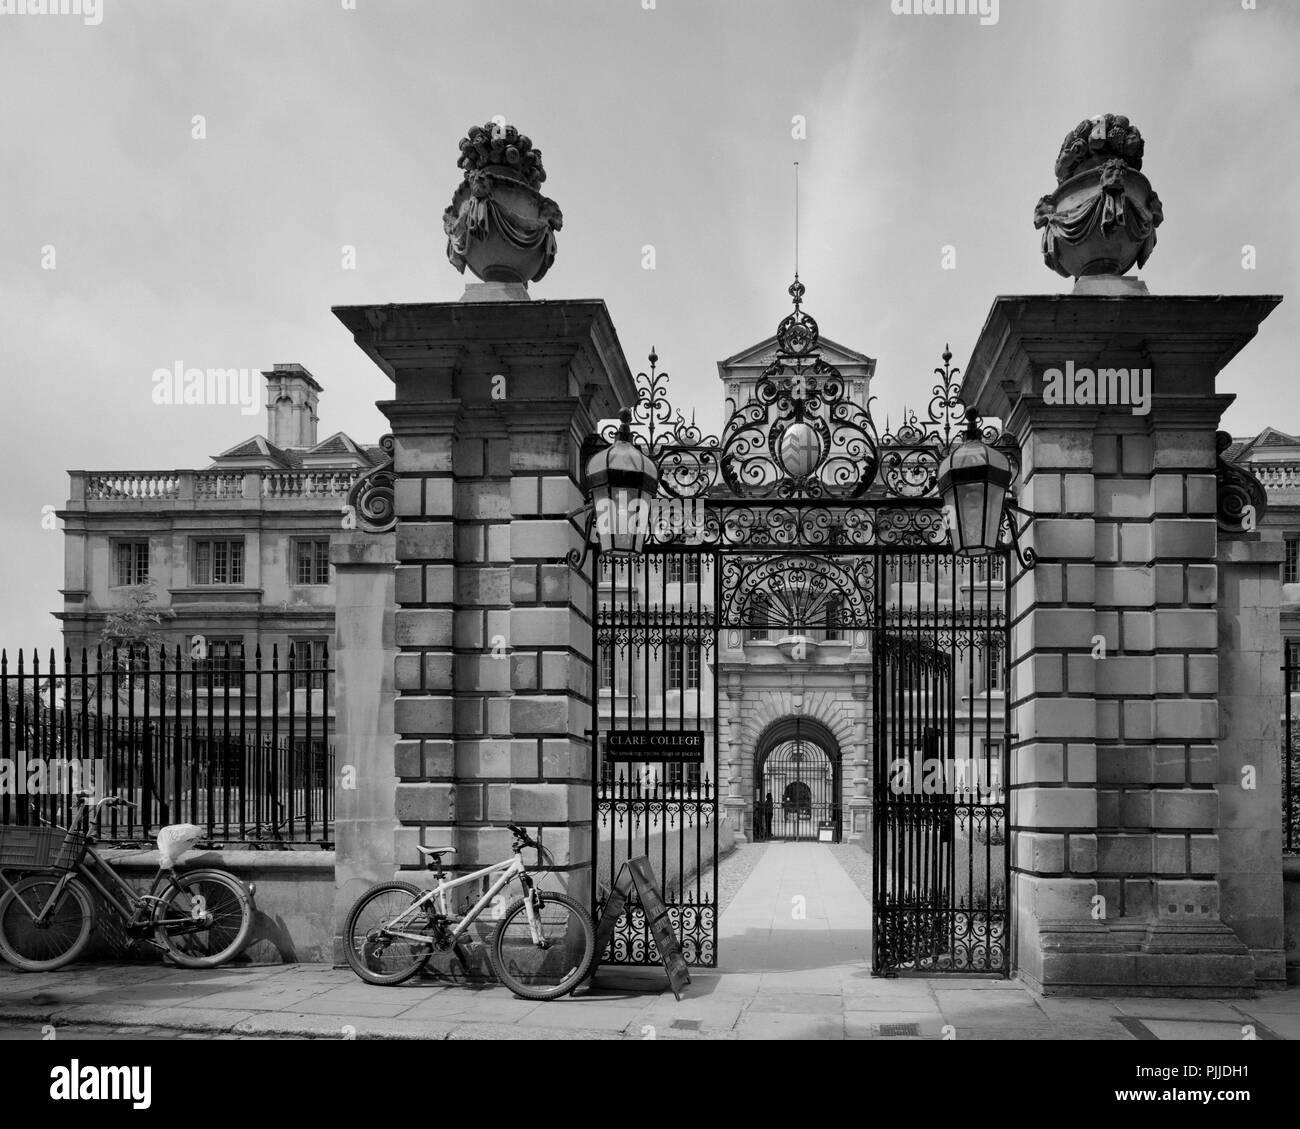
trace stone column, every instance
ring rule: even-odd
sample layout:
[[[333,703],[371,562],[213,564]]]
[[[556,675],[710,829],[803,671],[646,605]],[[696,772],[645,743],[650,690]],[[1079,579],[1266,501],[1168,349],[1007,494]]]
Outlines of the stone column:
[[[392,657],[394,652],[394,535],[347,532],[336,535],[330,547],[335,579],[335,638],[333,644],[336,763],[335,778],[335,962],[343,963],[341,927],[353,902],[372,884],[392,879],[396,868],[394,852],[394,694]]]
[[[579,448],[584,436],[635,398],[634,385],[606,309],[601,301],[465,301],[454,303],[342,308],[335,311],[362,347],[395,384],[395,399],[381,404],[394,432],[397,512],[396,643],[397,865],[418,867],[417,844],[451,843],[450,868],[463,872],[509,856],[508,821],[524,825],[553,852],[562,882],[584,899],[590,892],[592,678],[589,580],[559,561],[581,538],[566,516],[580,504]]]
[[[871,678],[869,673],[856,673],[852,693],[855,705],[855,741],[852,747],[853,794],[850,800],[850,827],[849,842],[861,842],[867,850],[871,849],[871,826],[872,806],[870,762],[872,752],[871,737]]]
[[[747,843],[750,838],[746,824],[746,814],[752,787],[747,792],[745,766],[743,760],[743,733],[738,704],[743,692],[741,687],[739,674],[733,671],[719,676],[725,679],[718,698],[725,717],[725,744],[719,744],[718,753],[720,759],[725,758],[728,768],[727,793],[723,800],[725,817],[732,828],[738,846]]]
[[[1286,986],[1283,916],[1281,777],[1281,764],[1277,752],[1282,743],[1283,679],[1283,644],[1280,624],[1282,541],[1262,541],[1260,533],[1221,535],[1218,550],[1219,607],[1219,649],[1217,658],[1221,731],[1217,780],[1221,817],[1218,838],[1222,916],[1252,952],[1258,986],[1281,989]]]
[[[968,368],[962,399],[1007,425],[1023,448],[1023,503],[1038,514],[1030,539],[1040,555],[1038,567],[1011,585],[1011,735],[1012,915],[1016,962],[1023,976],[1049,993],[1227,994],[1251,992],[1256,974],[1250,954],[1221,917],[1217,669],[1215,431],[1231,396],[1215,396],[1215,378],[1229,359],[1247,343],[1277,300],[1251,297],[1161,298],[1127,287],[1111,293],[996,299]],[[1052,402],[1044,397],[1046,371],[1073,369],[1149,371],[1150,412],[1128,403]]]

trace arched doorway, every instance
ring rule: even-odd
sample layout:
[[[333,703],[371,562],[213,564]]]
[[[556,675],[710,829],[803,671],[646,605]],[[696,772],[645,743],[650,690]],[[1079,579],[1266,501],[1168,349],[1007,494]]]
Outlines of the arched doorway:
[[[754,841],[840,841],[842,826],[842,783],[839,747],[832,734],[820,723],[798,717],[786,719],[770,728],[755,748],[753,804],[751,810],[751,833]]]

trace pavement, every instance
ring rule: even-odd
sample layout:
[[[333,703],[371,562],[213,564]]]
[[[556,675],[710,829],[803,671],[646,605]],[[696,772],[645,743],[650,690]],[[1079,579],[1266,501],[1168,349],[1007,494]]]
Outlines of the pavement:
[[[366,985],[347,970],[312,964],[230,966],[208,971],[175,970],[158,964],[80,964],[48,974],[0,970],[0,1039],[60,1037],[414,1039],[970,1039],[1300,1039],[1300,987],[1247,1000],[1041,998],[1014,980],[875,979],[869,973],[870,904],[857,881],[827,844],[801,843],[767,845],[728,903],[719,922],[719,969],[694,969],[681,1001],[674,1000],[662,969],[602,969],[590,987],[565,1000],[537,1003],[519,1000],[497,985],[416,981],[392,988]]]

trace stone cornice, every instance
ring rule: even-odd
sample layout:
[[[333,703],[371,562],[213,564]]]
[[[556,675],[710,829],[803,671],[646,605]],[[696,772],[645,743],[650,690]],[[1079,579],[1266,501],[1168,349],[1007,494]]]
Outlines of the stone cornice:
[[[601,299],[553,301],[420,303],[335,307],[333,312],[348,329],[361,349],[396,383],[399,374],[466,377],[477,382],[496,372],[510,373],[564,366],[582,386],[592,385],[593,410],[599,418],[610,417],[637,399],[634,381],[607,308]]]
[[[1151,367],[1158,395],[1176,391],[1191,395],[1211,394],[1215,377],[1254,336],[1260,324],[1281,301],[1281,296],[1157,296],[1123,297],[1074,295],[996,297],[966,368],[961,398],[988,416],[1004,420],[1017,394],[1037,393],[1042,371],[1071,360],[1079,367]]]

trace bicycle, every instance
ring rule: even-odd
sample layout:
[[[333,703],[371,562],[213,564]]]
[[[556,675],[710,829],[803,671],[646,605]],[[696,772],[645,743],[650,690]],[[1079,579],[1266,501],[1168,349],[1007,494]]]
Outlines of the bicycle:
[[[24,971],[51,971],[75,961],[89,942],[96,915],[94,892],[123,919],[127,936],[151,944],[177,965],[196,969],[216,967],[239,953],[251,933],[254,913],[250,889],[228,872],[210,867],[179,873],[174,869],[173,839],[182,854],[194,841],[176,828],[162,828],[158,834],[162,861],[148,893],[139,894],[118,875],[95,848],[88,826],[101,807],[137,806],[120,796],[106,796],[91,804],[92,793],[79,793],[70,831],[51,825],[35,827],[0,826],[0,933],[0,956]],[[5,871],[40,872],[10,883]]]
[[[595,930],[590,916],[578,901],[565,894],[541,890],[528,873],[521,854],[525,848],[536,848],[540,862],[554,858],[518,825],[506,825],[515,837],[512,847],[513,858],[448,881],[442,867],[442,855],[456,852],[454,847],[418,847],[435,875],[436,885],[426,890],[404,881],[381,882],[362,895],[350,910],[345,923],[346,957],[351,968],[362,980],[379,985],[397,985],[418,974],[435,952],[453,950],[477,918],[513,879],[519,879],[524,893],[505,908],[488,944],[488,957],[496,977],[517,996],[530,1000],[553,1000],[572,992],[588,977],[595,958]],[[496,875],[480,900],[459,919],[447,911],[447,895],[451,890]]]

